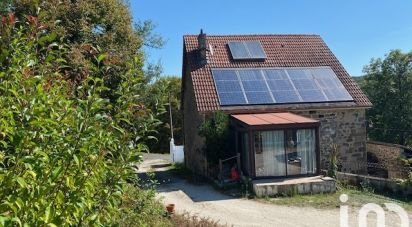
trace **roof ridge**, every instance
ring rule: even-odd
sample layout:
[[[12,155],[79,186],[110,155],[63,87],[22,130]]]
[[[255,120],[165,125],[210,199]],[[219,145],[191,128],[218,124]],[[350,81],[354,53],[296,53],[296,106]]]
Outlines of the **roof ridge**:
[[[285,33],[267,34],[259,34],[253,33],[251,34],[210,34],[212,35],[207,34],[206,33],[207,37],[235,37],[254,36],[315,36],[320,37],[320,35],[318,34],[299,33]],[[182,36],[187,37],[199,36],[197,35],[199,34],[185,34]]]

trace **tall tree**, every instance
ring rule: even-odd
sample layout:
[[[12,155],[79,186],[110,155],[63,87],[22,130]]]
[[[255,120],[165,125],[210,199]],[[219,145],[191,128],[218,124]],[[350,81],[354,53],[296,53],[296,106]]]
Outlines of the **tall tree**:
[[[153,112],[158,113],[157,117],[162,123],[156,129],[157,133],[156,136],[157,140],[153,140],[149,143],[149,147],[152,152],[164,153],[169,151],[169,143],[171,136],[171,130],[173,130],[175,143],[180,145],[183,141],[182,128],[183,120],[180,108],[181,98],[181,78],[179,77],[169,76],[171,77],[159,77],[154,83],[150,85],[149,91],[146,95],[148,106]],[[172,117],[173,125],[173,129],[171,127],[170,110]]]
[[[105,54],[105,61],[111,63],[111,67],[104,71],[100,71],[97,76],[103,79],[109,90],[105,92],[105,96],[112,100],[116,99],[115,91],[121,82],[121,75],[127,72],[129,65],[126,63],[134,60],[143,66],[144,58],[143,50],[142,46],[159,47],[164,43],[160,37],[152,32],[153,24],[149,21],[145,21],[134,24],[126,1],[122,0],[84,0],[80,1],[66,0],[14,0],[10,8],[15,14],[17,18],[23,18],[29,15],[34,17],[38,22],[42,24],[42,29],[56,36],[68,45],[69,51],[69,55],[66,60],[67,68],[61,68],[67,79],[73,81],[73,86],[77,86],[79,82],[87,77],[89,73],[93,71],[96,51]],[[141,75],[145,75],[143,71],[135,71]]]
[[[382,59],[372,59],[369,65],[363,69],[366,74],[363,88],[372,102],[374,107],[367,112],[370,126],[369,135],[372,139],[404,145],[408,143],[412,145],[412,56],[412,52],[407,53],[403,53],[399,50],[393,50]]]
[[[143,72],[142,38],[133,26],[126,6],[122,0],[82,1],[15,1],[1,18],[0,25],[0,226],[111,226],[119,223],[114,217],[122,217],[124,211],[121,207],[125,200],[130,200],[125,192],[130,186],[128,182],[135,180],[135,172],[131,167],[141,159],[140,152],[147,149],[143,139],[158,122],[153,116],[151,109],[147,108],[144,101],[145,76]],[[133,212],[138,226],[152,226],[138,219],[150,213],[146,206],[153,202],[153,198],[145,195],[133,202]],[[106,23],[103,30],[88,31],[91,25],[87,24],[89,17]],[[107,12],[112,10],[126,17],[107,17]],[[107,32],[106,24],[118,22],[111,32]],[[86,27],[68,28],[71,22],[74,27],[86,22]],[[122,32],[129,32],[130,37]]]

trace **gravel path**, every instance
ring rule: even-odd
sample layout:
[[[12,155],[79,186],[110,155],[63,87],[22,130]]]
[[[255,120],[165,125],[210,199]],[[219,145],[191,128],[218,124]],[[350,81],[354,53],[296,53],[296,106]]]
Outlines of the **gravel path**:
[[[226,224],[236,226],[269,226],[292,227],[298,226],[317,227],[328,227],[339,226],[339,208],[333,209],[318,209],[306,207],[294,207],[282,206],[233,197],[223,194],[215,190],[210,185],[196,185],[188,182],[171,174],[167,171],[161,170],[156,173],[161,183],[158,187],[158,197],[164,204],[175,203],[177,213],[188,212],[193,215],[210,218],[217,221],[222,224]],[[386,212],[386,226],[400,226],[399,218],[393,213]],[[349,217],[349,227],[358,226],[357,221],[357,210],[350,208]],[[370,214],[368,217],[368,226],[376,226],[376,215]],[[412,220],[412,214],[409,219]],[[160,158],[164,160],[168,158]],[[153,163],[153,159],[149,162]]]

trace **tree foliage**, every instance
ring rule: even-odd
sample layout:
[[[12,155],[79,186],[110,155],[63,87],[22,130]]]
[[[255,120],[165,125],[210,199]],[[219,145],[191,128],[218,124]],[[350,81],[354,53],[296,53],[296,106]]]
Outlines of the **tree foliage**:
[[[169,151],[169,143],[171,136],[170,113],[170,108],[171,108],[173,123],[173,129],[175,144],[182,144],[183,135],[182,128],[183,120],[180,107],[181,99],[181,78],[177,77],[159,77],[154,83],[149,86],[146,99],[148,103],[148,107],[152,109],[154,112],[158,113],[156,117],[158,119],[162,122],[156,129],[157,133],[156,134],[157,140],[153,140],[148,144],[151,151],[152,152],[164,153]]]
[[[122,1],[14,1],[13,8],[17,13],[9,12],[1,17],[0,33],[0,226],[24,226],[111,225],[119,222],[116,218],[128,216],[132,211],[124,208],[124,204],[132,199],[142,203],[132,207],[137,213],[133,214],[139,225],[144,225],[148,214],[154,216],[150,218],[159,218],[160,212],[150,211],[153,195],[137,188],[131,193],[129,181],[139,184],[134,177],[133,164],[141,160],[140,152],[147,150],[145,142],[160,122],[153,116],[152,110],[146,107],[144,98],[145,78],[140,44],[129,36],[137,34],[131,30],[128,34],[118,34],[129,30],[124,27],[111,28],[113,37],[99,37],[86,29],[67,27],[90,23],[88,17],[98,20],[105,14],[102,10],[113,11],[127,16],[127,9]],[[124,21],[124,25],[131,24],[129,16],[122,19],[113,15],[114,18],[104,18],[107,24]],[[128,40],[135,45],[126,47],[119,44]],[[88,7],[100,12],[95,14],[81,7]],[[108,51],[116,46],[116,51]],[[101,9],[90,3],[96,3]],[[108,4],[104,8],[101,4]],[[76,22],[80,24],[66,24]]]
[[[399,50],[393,50],[383,59],[372,59],[371,63],[363,69],[366,74],[363,88],[374,105],[367,113],[370,127],[369,136],[373,139],[386,142],[397,143],[403,145],[407,144],[412,145],[412,56],[412,52],[407,53],[403,53]]]
[[[57,37],[67,44],[68,52],[68,57],[65,63],[68,67],[61,70],[66,78],[72,81],[74,86],[78,86],[79,82],[89,75],[93,70],[94,63],[90,63],[97,52],[103,53],[105,62],[110,62],[111,67],[106,67],[106,71],[100,70],[96,76],[101,77],[108,88],[103,94],[112,101],[117,98],[115,92],[121,82],[121,75],[127,72],[130,65],[129,62],[133,61],[137,64],[135,68],[141,70],[144,63],[143,45],[160,47],[164,41],[160,37],[152,32],[153,24],[149,21],[139,22],[133,25],[131,16],[126,2],[122,0],[104,0],[100,1],[88,0],[77,1],[67,0],[14,0],[11,8],[18,18],[23,18],[29,15],[34,17],[37,23],[41,22],[41,25],[44,30]],[[142,83],[143,87],[147,83]]]
[[[208,119],[201,125],[200,130],[200,135],[205,138],[205,147],[204,147],[207,158],[209,164],[213,166],[217,165],[219,159],[223,159],[229,157],[234,153],[234,149],[231,142],[231,137],[229,127],[229,120],[228,115],[220,111],[216,111],[212,117]]]
[[[78,1],[66,0],[13,0],[13,7],[14,11],[18,17],[26,15],[30,15],[38,17],[39,21],[43,22],[45,27],[50,31],[62,35],[67,43],[74,44],[78,44],[87,43],[93,46],[98,46],[105,51],[110,51],[122,60],[128,60],[136,55],[140,50],[143,41],[133,28],[131,22],[131,16],[128,8],[125,2],[120,0],[103,0],[99,1],[87,0]],[[77,45],[73,45],[72,48],[77,49]]]

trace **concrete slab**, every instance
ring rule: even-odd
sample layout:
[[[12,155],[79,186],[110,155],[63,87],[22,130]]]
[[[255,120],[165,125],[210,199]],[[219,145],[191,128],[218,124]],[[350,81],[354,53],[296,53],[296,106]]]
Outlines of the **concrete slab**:
[[[306,194],[329,193],[336,191],[336,182],[333,178],[320,176],[315,176],[311,177],[286,178],[282,179],[272,179],[252,180],[252,186],[255,193],[258,197],[281,195]]]

